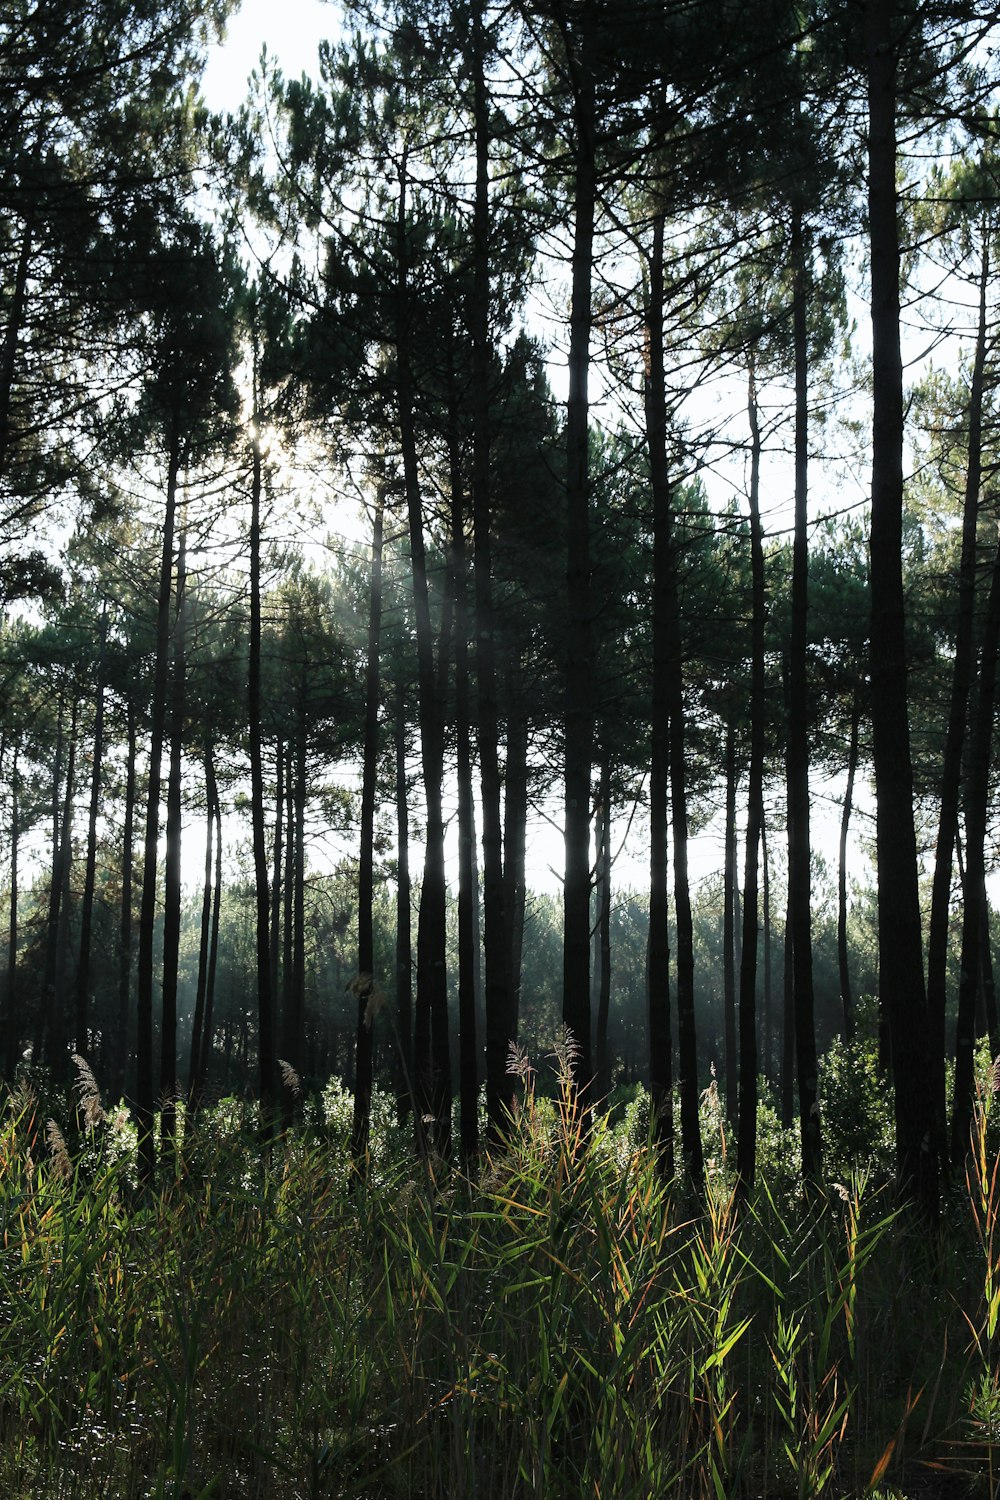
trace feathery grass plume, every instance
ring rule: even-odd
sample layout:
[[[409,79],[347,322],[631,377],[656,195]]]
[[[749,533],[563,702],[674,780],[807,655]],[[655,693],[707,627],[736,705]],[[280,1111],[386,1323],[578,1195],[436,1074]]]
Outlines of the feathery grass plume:
[[[1000,1054],[993,1062],[990,1078],[990,1087],[992,1094],[1000,1093]]]
[[[574,1067],[581,1054],[581,1048],[570,1028],[565,1027],[554,1043],[550,1057],[556,1062],[556,1073],[560,1084],[571,1083],[574,1075]]]
[[[53,1168],[56,1174],[64,1181],[69,1181],[73,1174],[73,1167],[65,1139],[58,1125],[54,1119],[50,1118],[46,1123],[45,1134],[51,1155]]]
[[[80,1107],[83,1115],[85,1129],[89,1134],[108,1119],[101,1103],[99,1089],[95,1076],[90,1066],[82,1055],[75,1053],[70,1057],[77,1070],[78,1077],[74,1086],[79,1096]]]
[[[535,1072],[530,1063],[527,1052],[515,1042],[511,1041],[508,1048],[506,1072],[508,1076],[516,1077],[524,1088],[528,1086]]]
[[[290,1063],[283,1059],[278,1058],[278,1065],[283,1085],[289,1089],[292,1094],[293,1098],[299,1098],[302,1092],[302,1082],[299,1074]]]

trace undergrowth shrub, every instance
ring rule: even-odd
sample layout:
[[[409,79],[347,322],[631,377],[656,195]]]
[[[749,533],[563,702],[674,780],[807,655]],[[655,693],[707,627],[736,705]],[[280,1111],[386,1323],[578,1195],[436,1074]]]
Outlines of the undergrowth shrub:
[[[573,1088],[570,1052],[559,1046],[550,1096],[542,1097],[526,1059],[517,1059],[519,1101],[508,1141],[470,1176],[439,1160],[416,1158],[391,1096],[377,1098],[370,1170],[355,1176],[347,1163],[351,1097],[331,1086],[316,1119],[265,1145],[255,1115],[229,1100],[186,1121],[174,1169],[153,1193],[137,1187],[128,1134],[110,1113],[92,1133],[49,1132],[31,1088],[13,1090],[0,1117],[0,1494],[11,1499],[96,1495],[108,1500],[215,1495],[216,1500],[298,1500],[302,1497],[492,1497],[675,1496],[688,1500],[858,1496],[907,1484],[917,1465],[933,1463],[986,1496],[994,1485],[1000,1297],[1000,1212],[991,1073],[983,1084],[965,1199],[936,1236],[893,1209],[874,1169],[845,1170],[828,1192],[804,1198],[794,1178],[795,1144],[762,1094],[760,1191],[742,1209],[736,1196],[728,1127],[712,1085],[701,1100],[709,1174],[700,1203],[684,1184],[664,1183],[648,1143],[648,1105],[639,1092],[620,1116],[585,1117]]]

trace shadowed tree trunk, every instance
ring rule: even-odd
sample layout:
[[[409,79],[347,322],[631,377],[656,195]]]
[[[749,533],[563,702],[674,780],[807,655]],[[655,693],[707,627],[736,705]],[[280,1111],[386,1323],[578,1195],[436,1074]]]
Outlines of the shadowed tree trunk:
[[[868,106],[868,192],[873,350],[872,506],[870,540],[872,718],[877,816],[877,834],[880,996],[889,1024],[895,1092],[896,1164],[901,1197],[918,1200],[929,1215],[936,1215],[939,1191],[935,1083],[923,966],[908,715],[904,599],[902,577],[903,438],[904,430],[899,288],[900,259],[896,199],[896,62],[893,0],[867,0],[865,11]]]
[[[748,408],[751,437],[751,466],[749,499],[752,578],[752,624],[750,722],[750,751],[744,885],[743,928],[739,1002],[739,1053],[740,1061],[737,1165],[741,1198],[745,1201],[753,1190],[756,1162],[757,1119],[757,1042],[756,987],[757,982],[759,850],[763,820],[763,786],[765,689],[764,670],[766,611],[763,546],[759,499],[760,460],[761,448],[754,369],[751,359],[748,396]]]
[[[414,1106],[413,1089],[413,1018],[412,985],[411,888],[409,869],[409,847],[408,790],[406,772],[406,687],[397,681],[395,695],[394,730],[397,830],[396,929],[395,975],[396,983],[396,1018],[398,1055],[397,1114],[401,1123]]]
[[[801,208],[793,209],[791,244],[793,283],[793,333],[795,378],[795,466],[791,630],[789,648],[787,776],[789,785],[790,822],[788,855],[795,1015],[796,1062],[803,1177],[806,1182],[819,1185],[822,1170],[820,1120],[818,1104],[818,1067],[815,1034],[812,940],[807,665],[808,599],[808,360],[807,289]]]
[[[989,801],[989,777],[995,706],[998,647],[1000,640],[1000,545],[994,559],[982,647],[968,777],[960,977],[956,1037],[951,1142],[951,1165],[960,1170],[969,1150],[975,1085],[974,1072],[976,1029],[976,1003],[982,969],[982,942],[986,922],[984,849]]]
[[[979,287],[978,325],[967,412],[968,434],[957,618],[949,713],[941,777],[940,806],[933,878],[927,956],[927,1005],[931,1038],[931,1063],[935,1074],[934,1097],[938,1107],[938,1126],[942,1164],[947,1162],[945,1108],[945,1060],[947,1048],[945,1030],[947,954],[951,910],[953,859],[957,835],[970,686],[974,670],[974,608],[976,585],[977,538],[982,472],[982,419],[990,261],[988,239],[984,232]]]
[[[373,1035],[375,980],[373,907],[375,811],[379,747],[380,669],[380,647],[382,604],[383,496],[379,494],[374,511],[369,593],[369,612],[366,669],[365,707],[358,889],[358,954],[355,1081],[351,1150],[355,1165],[363,1169],[368,1148],[373,1070]]]
[[[261,716],[261,508],[263,473],[257,391],[259,376],[259,358],[255,328],[253,342],[253,378],[255,393],[251,451],[252,463],[249,577],[250,591],[250,630],[247,679],[248,735],[251,781],[251,819],[256,911],[255,943],[258,1031],[259,1092],[262,1122],[265,1132],[270,1128],[278,1094],[275,1009],[270,950],[271,915],[264,819],[264,793]]]
[[[855,1031],[854,1001],[850,978],[847,927],[848,906],[847,899],[847,850],[850,822],[853,809],[853,794],[859,755],[859,739],[861,704],[861,689],[857,685],[853,698],[847,773],[840,828],[838,860],[838,910],[837,941],[839,978],[843,1017],[843,1035],[846,1043],[853,1041]]]
[[[185,702],[186,536],[182,529],[178,552],[170,712],[169,753],[166,830],[160,1086],[161,1120],[161,1145],[165,1157],[173,1154],[176,1120],[177,1068],[177,1010],[181,899],[181,763]]]
[[[736,814],[737,776],[735,726],[727,721],[725,744],[725,803],[723,901],[723,990],[724,1008],[725,1104],[727,1116],[732,1123],[736,1119],[738,1102],[737,1023],[736,909],[737,859]]]
[[[588,1089],[592,1083],[590,992],[590,805],[593,728],[593,651],[590,580],[589,377],[593,260],[596,202],[596,136],[594,83],[591,68],[595,16],[592,2],[581,7],[579,26],[574,36],[567,31],[566,44],[573,84],[573,171],[571,295],[566,426],[567,631],[565,669],[565,771],[564,816],[565,850],[563,970],[563,1020],[574,1041],[573,1076],[577,1090]]]
[[[138,1136],[138,1159],[140,1180],[151,1187],[155,1176],[153,1052],[153,949],[155,929],[162,756],[166,715],[172,572],[177,490],[181,453],[179,418],[175,412],[171,428],[156,619],[155,658],[152,692],[142,890],[139,926],[137,981],[137,1066],[135,1112]]]
[[[11,821],[10,832],[11,862],[6,978],[4,1044],[5,1075],[9,1080],[14,1077],[20,1058],[17,951],[18,947],[18,868],[20,833],[20,777],[18,763],[19,745],[14,744],[11,773]]]
[[[129,697],[126,707],[126,731],[128,751],[122,845],[121,879],[122,883],[119,930],[117,1022],[112,1050],[112,1063],[109,1080],[113,1098],[125,1091],[128,1064],[129,1017],[131,994],[133,935],[133,893],[134,829],[137,783],[136,773],[137,729],[134,703]]]
[[[669,980],[669,880],[667,828],[669,814],[671,601],[670,596],[670,500],[666,445],[666,412],[662,341],[664,305],[663,268],[664,219],[661,214],[654,219],[646,323],[645,413],[653,510],[652,676],[650,714],[650,884],[646,987],[652,1129],[663,1176],[669,1181],[674,1175],[673,1072]]]
[[[93,917],[96,876],[97,830],[100,802],[104,733],[104,707],[105,703],[104,680],[107,628],[107,606],[105,601],[102,611],[96,687],[97,697],[94,730],[92,771],[84,886],[81,905],[80,942],[76,981],[75,1051],[89,1057],[89,1035],[88,1018]]]
[[[196,1109],[199,1103],[196,1092],[204,1026],[209,954],[212,920],[212,893],[214,808],[207,792],[210,778],[211,744],[206,736],[204,752],[206,795],[206,818],[204,867],[195,1009],[193,1017],[188,1073],[188,1092],[189,1108]]]
[[[595,1064],[596,1068],[596,1098],[606,1111],[611,1087],[611,1074],[608,1044],[611,980],[611,952],[610,929],[611,905],[611,784],[610,765],[606,754],[601,764],[597,814],[595,818],[595,846],[597,854],[596,887],[597,891],[596,958],[597,994]]]
[[[518,1034],[526,892],[525,871],[526,829],[528,794],[528,720],[522,704],[520,677],[519,671],[508,662],[505,674],[507,707],[506,759],[504,785],[504,899],[505,947],[508,957],[511,1004],[509,1042],[516,1042]]]

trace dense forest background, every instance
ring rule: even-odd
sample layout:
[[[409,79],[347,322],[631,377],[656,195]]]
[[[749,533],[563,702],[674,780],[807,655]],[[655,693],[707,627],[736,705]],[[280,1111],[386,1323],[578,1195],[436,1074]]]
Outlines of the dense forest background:
[[[996,234],[1000,223],[993,11],[959,3],[523,3],[347,4],[333,10],[315,78],[287,79],[264,59],[238,116],[211,116],[197,84],[227,6],[150,0],[7,6],[0,44],[0,787],[7,922],[0,1035],[4,1074],[70,1083],[73,1052],[134,1112],[144,1175],[171,1143],[177,1104],[245,1093],[286,1122],[334,1075],[353,1093],[352,1150],[365,1160],[373,1086],[390,1093],[421,1147],[470,1159],[505,1133],[517,1080],[512,1043],[538,1064],[567,1029],[574,1087],[599,1109],[646,1088],[662,1165],[703,1179],[700,1101],[716,1072],[746,1190],[754,1182],[760,1109],[798,1126],[803,1173],[821,1180],[831,1049],[853,1047],[893,1097],[894,1174],[929,1207],[969,1144],[976,1044],[999,1050],[989,887],[997,863],[993,723],[1000,599]],[[564,837],[557,884],[530,890],[524,851],[543,826]],[[719,831],[717,869],[691,877],[688,843],[707,825]],[[818,786],[841,836],[812,847]]]

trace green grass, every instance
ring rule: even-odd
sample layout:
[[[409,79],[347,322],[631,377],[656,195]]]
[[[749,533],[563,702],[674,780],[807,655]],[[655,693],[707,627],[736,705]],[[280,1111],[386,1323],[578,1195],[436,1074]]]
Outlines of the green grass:
[[[508,1152],[482,1165],[476,1181],[439,1163],[416,1162],[382,1106],[368,1181],[349,1177],[342,1096],[335,1091],[322,1128],[301,1126],[261,1158],[253,1127],[231,1103],[186,1124],[173,1179],[145,1197],[136,1189],[130,1139],[119,1118],[61,1148],[25,1087],[10,1094],[0,1124],[0,1497],[30,1497],[366,1497],[680,1497],[906,1495],[935,1476],[987,1496],[994,1490],[993,1446],[1000,1427],[997,1351],[1000,1274],[996,1157],[984,1094],[969,1179],[934,1237],[890,1209],[888,1196],[857,1173],[817,1204],[765,1182],[751,1211],[737,1215],[715,1099],[705,1099],[712,1171],[703,1203],[659,1181],[650,1151],[605,1120],[585,1134],[564,1083],[552,1102],[527,1093]]]

